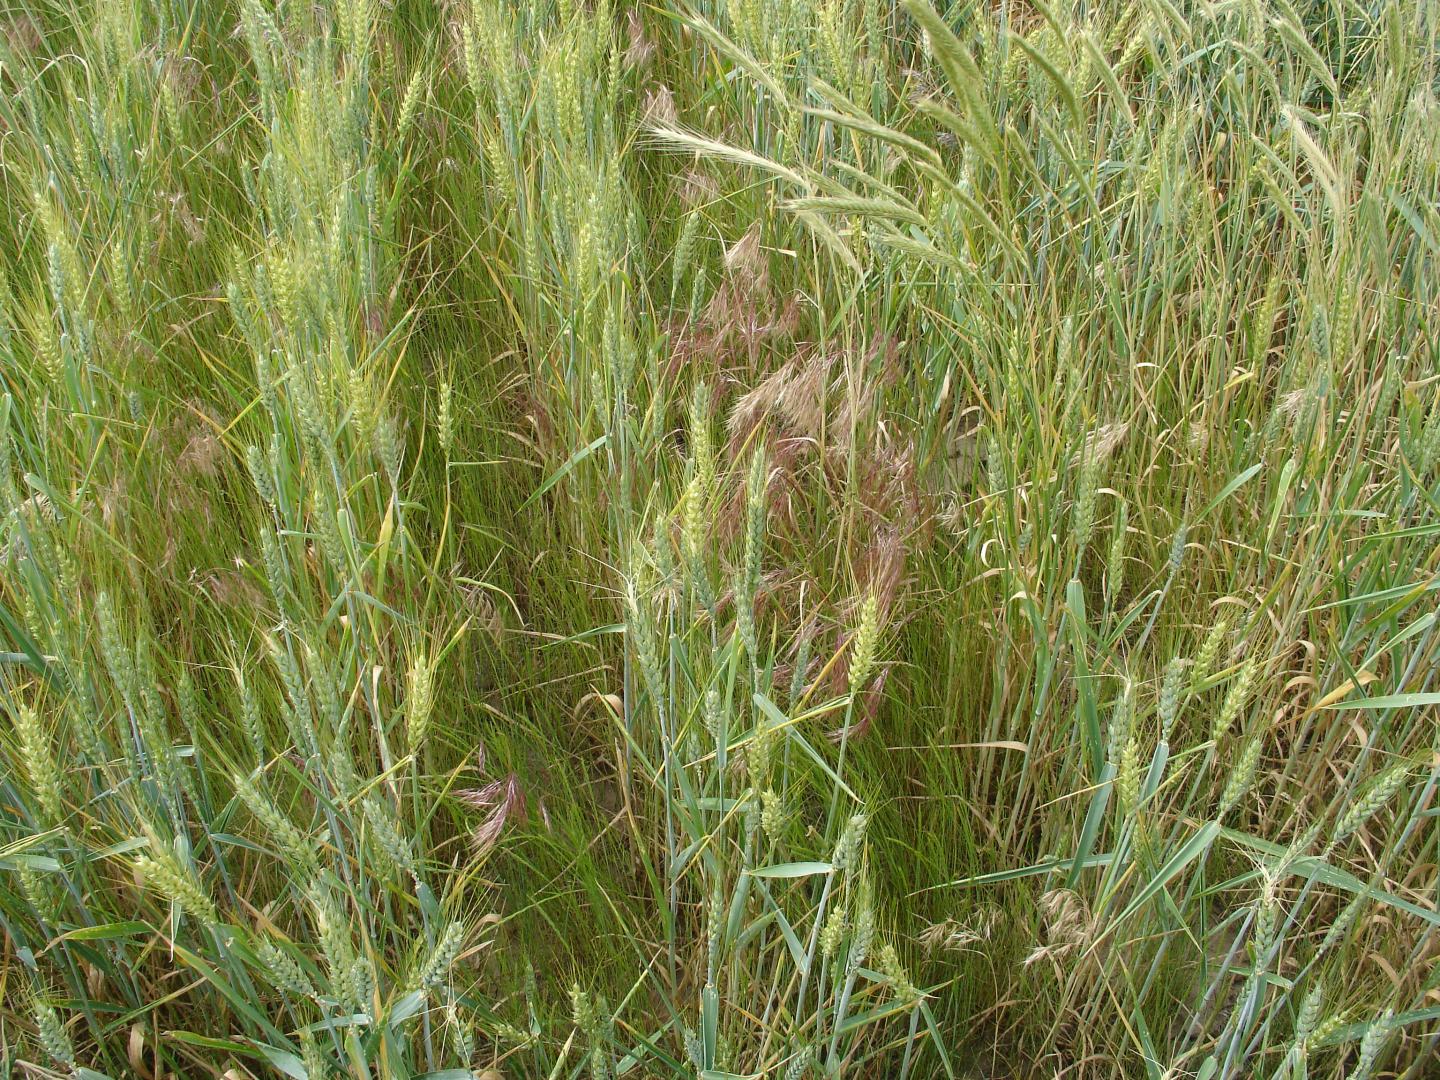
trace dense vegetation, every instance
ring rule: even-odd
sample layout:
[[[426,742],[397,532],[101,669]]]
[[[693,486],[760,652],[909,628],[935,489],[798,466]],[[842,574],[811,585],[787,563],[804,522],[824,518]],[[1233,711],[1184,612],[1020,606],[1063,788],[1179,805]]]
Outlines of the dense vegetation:
[[[620,8],[610,0],[7,0],[0,30],[0,1076],[165,1077],[1307,1077],[1435,1076],[1440,1025],[1440,625],[1440,118],[1436,0],[956,0],[666,0]]]

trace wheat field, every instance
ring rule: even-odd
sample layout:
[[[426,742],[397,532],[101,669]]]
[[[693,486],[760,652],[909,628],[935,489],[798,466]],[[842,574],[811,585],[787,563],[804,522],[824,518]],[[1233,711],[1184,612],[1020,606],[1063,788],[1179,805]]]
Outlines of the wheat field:
[[[1429,0],[681,0],[4,0],[0,29],[0,1078],[666,1078],[1405,1078],[1440,1077],[1440,7]]]

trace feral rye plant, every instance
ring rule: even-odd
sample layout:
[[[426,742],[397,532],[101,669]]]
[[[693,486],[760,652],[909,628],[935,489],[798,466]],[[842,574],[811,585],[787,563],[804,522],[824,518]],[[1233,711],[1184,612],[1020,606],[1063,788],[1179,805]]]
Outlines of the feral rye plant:
[[[1434,0],[443,0],[4,0],[0,29],[0,1078],[698,1078],[1405,1078],[1440,1076],[1440,1]]]

